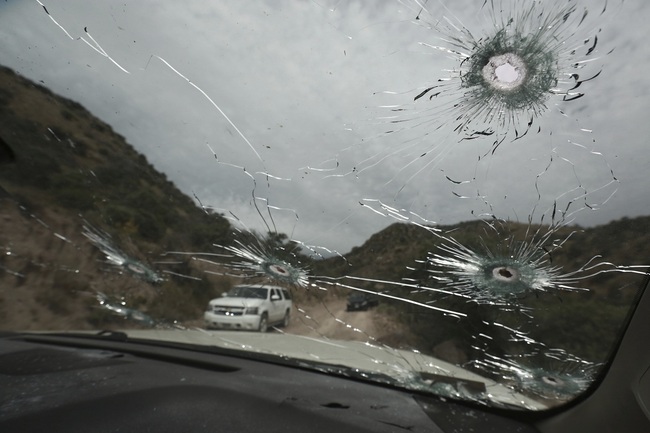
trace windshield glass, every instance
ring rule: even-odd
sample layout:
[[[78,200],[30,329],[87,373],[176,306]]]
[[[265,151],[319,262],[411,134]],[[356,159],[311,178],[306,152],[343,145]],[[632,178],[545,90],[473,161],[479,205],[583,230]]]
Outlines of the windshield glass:
[[[165,2],[7,1],[0,3],[0,310],[1,330],[127,330],[130,336],[168,341],[181,340],[273,355],[338,375],[362,372],[362,378],[435,395],[501,407],[535,410],[561,405],[586,391],[608,362],[648,272],[650,211],[647,189],[650,75],[645,68],[650,52],[645,40],[650,4],[643,0],[379,0]],[[237,284],[268,284],[288,292],[254,308],[208,308],[211,300],[268,291]]]
[[[260,288],[244,286],[237,286],[227,292],[227,297],[231,297],[252,298],[266,299],[267,297],[268,290],[264,288]]]

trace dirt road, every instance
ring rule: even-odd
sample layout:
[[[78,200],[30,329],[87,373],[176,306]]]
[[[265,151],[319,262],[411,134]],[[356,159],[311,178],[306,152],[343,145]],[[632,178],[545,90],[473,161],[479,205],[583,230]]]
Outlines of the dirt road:
[[[294,305],[290,325],[282,330],[287,333],[315,337],[324,337],[341,340],[365,341],[390,344],[394,340],[400,341],[402,332],[398,326],[382,317],[375,307],[365,311],[346,311],[346,299],[334,299],[327,302],[307,306],[299,305]]]

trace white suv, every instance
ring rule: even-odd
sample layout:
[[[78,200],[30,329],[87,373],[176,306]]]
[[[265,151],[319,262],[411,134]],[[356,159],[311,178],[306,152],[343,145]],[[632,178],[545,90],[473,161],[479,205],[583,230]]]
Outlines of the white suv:
[[[282,287],[259,284],[236,285],[220,298],[212,299],[204,316],[207,328],[246,330],[266,332],[270,325],[288,326],[292,304],[291,297],[288,291]]]

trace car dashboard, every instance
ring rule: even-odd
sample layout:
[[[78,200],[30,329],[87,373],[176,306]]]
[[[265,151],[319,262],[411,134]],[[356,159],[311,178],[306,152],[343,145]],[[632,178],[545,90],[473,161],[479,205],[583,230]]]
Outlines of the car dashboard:
[[[488,425],[500,432],[531,432],[536,431],[521,422],[439,399],[382,386],[263,361],[182,348],[124,341],[110,336],[96,338],[25,334],[5,334],[0,345],[0,387],[3,395],[0,401],[0,430],[7,432],[85,432],[200,431],[277,432],[392,432],[399,431],[428,432],[457,432]]]

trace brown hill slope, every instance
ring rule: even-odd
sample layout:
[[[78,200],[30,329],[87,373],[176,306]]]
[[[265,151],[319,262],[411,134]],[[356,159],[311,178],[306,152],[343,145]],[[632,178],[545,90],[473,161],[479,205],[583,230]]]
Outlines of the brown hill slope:
[[[230,235],[230,224],[218,214],[209,215],[199,208],[108,125],[99,120],[81,106],[17,75],[7,68],[0,68],[0,192],[0,272],[0,328],[42,328],[99,326],[112,319],[105,309],[98,309],[98,296],[103,293],[117,305],[127,293],[130,306],[143,306],[146,311],[173,318],[195,317],[218,289],[206,281],[203,273],[182,263],[166,266],[165,270],[192,276],[198,279],[162,279],[154,264],[167,248],[196,251],[207,249],[214,242],[227,243]],[[84,233],[84,227],[94,227],[106,244],[103,252]],[[131,262],[120,264],[106,260],[107,245],[112,246],[119,256]]]
[[[508,258],[512,252],[508,245],[520,245],[541,238],[551,228],[512,222],[493,222],[471,221],[452,226],[438,227],[438,236],[425,228],[399,223],[394,224],[373,235],[363,244],[341,258],[332,258],[314,265],[318,273],[332,277],[351,275],[360,278],[338,279],[341,283],[467,314],[467,320],[446,319],[438,312],[405,302],[380,297],[383,314],[392,317],[410,332],[409,345],[444,358],[449,351],[462,354],[453,359],[471,359],[473,335],[481,331],[484,323],[495,321],[526,332],[531,338],[590,360],[597,361],[605,359],[644,280],[642,275],[626,272],[625,266],[648,265],[650,216],[614,221],[601,226],[588,228],[567,226],[554,230],[552,235],[540,245],[539,251],[546,260],[545,266],[557,267],[562,274],[569,274],[588,264],[600,266],[574,274],[578,279],[569,285],[589,289],[584,291],[566,291],[559,287],[548,287],[546,292],[531,292],[510,298],[512,302],[506,307],[491,303],[486,299],[479,303],[471,301],[471,289],[466,293],[470,298],[461,299],[417,287],[454,290],[454,286],[434,278],[436,269],[430,259],[435,254],[450,257],[449,253],[439,248],[446,243],[443,238],[452,238],[479,255],[488,257],[487,248],[495,257]],[[528,313],[516,313],[517,309],[529,309]]]

